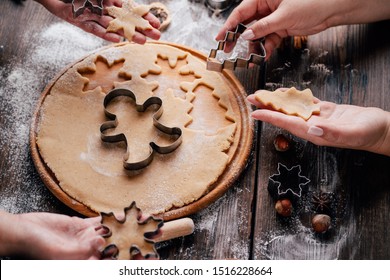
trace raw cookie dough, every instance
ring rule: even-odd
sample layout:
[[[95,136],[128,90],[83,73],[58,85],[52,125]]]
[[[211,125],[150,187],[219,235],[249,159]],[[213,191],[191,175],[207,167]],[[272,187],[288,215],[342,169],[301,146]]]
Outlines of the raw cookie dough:
[[[130,206],[124,209],[124,218],[119,221],[113,213],[101,213],[101,225],[109,231],[102,236],[106,239],[107,244],[103,252],[112,250],[113,246],[116,250],[114,259],[125,260],[133,259],[134,254],[140,253],[145,258],[153,257],[158,258],[159,256],[154,245],[153,237],[157,235],[158,229],[163,226],[163,221],[150,216],[141,222],[140,219],[142,215],[141,211],[134,202]]]
[[[227,79],[220,73],[206,70],[205,61],[182,49],[164,44],[150,43],[143,45],[125,43],[106,48],[95,53],[76,63],[62,74],[50,88],[40,108],[39,121],[37,128],[37,143],[41,157],[54,176],[63,192],[76,201],[81,203],[96,213],[121,211],[133,201],[147,214],[158,214],[192,203],[210,191],[213,185],[223,173],[238,145],[234,140],[240,123],[238,104],[231,102],[233,88]],[[159,121],[166,126],[179,127],[182,131],[182,144],[171,154],[156,154],[151,164],[140,171],[128,175],[123,166],[124,145],[103,142],[100,138],[100,125],[107,120],[104,111],[103,100],[106,93],[113,88],[128,88],[136,94],[137,102],[142,103],[151,96],[157,96],[162,99],[164,111]],[[132,142],[133,157],[141,156],[148,144],[148,139],[155,134],[152,117],[148,111],[141,114],[134,110],[128,111],[129,105],[125,102],[117,102],[109,106],[118,114],[125,113],[129,118],[129,125],[139,126]]]
[[[150,5],[135,5],[132,0],[123,0],[122,7],[111,6],[106,8],[108,14],[115,18],[108,24],[107,30],[109,32],[116,32],[122,29],[124,33],[124,37],[131,42],[136,29],[145,30],[153,28],[147,20],[142,17],[147,14],[150,9]]]
[[[275,91],[259,90],[255,95],[256,100],[265,106],[277,111],[279,111],[289,115],[295,115],[307,120],[311,117],[312,114],[320,114],[320,108],[319,104],[314,103],[314,97],[310,89],[306,89],[302,91],[297,90],[297,89],[293,87],[285,91],[279,89]]]
[[[150,10],[149,10],[155,17],[159,19],[160,23],[160,25],[159,30],[162,31],[167,28],[171,21],[171,17],[170,12],[166,6],[160,2],[154,2],[150,4]]]

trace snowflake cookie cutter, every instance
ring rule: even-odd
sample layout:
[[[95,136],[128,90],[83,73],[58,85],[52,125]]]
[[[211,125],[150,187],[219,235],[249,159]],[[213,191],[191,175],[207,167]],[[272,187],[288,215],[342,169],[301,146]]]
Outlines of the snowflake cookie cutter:
[[[133,259],[135,255],[140,254],[144,259],[153,258],[159,258],[159,255],[155,247],[155,241],[152,239],[157,236],[159,230],[164,224],[163,219],[158,219],[152,216],[148,216],[146,219],[142,219],[142,210],[136,206],[136,202],[134,200],[128,207],[124,208],[124,215],[122,219],[118,219],[113,212],[107,213],[101,212],[101,226],[105,231],[105,233],[101,235],[106,239],[107,243],[102,252],[102,257],[122,260],[129,259]]]
[[[110,91],[104,98],[104,110],[106,117],[111,120],[103,123],[100,127],[101,137],[102,141],[111,143],[124,141],[128,149],[126,136],[122,133],[111,135],[106,135],[106,130],[116,128],[118,124],[117,116],[107,110],[107,107],[112,100],[120,96],[128,97],[134,100],[137,112],[143,112],[150,106],[155,105],[159,106],[157,110],[153,115],[153,124],[158,130],[176,138],[172,144],[165,146],[160,146],[153,142],[149,142],[150,151],[148,156],[144,159],[140,161],[130,162],[127,161],[129,156],[129,150],[126,154],[123,163],[124,168],[127,170],[139,170],[147,166],[152,162],[155,152],[162,154],[167,154],[172,152],[178,148],[182,142],[182,130],[177,127],[167,127],[158,121],[163,113],[162,100],[158,97],[154,96],[149,98],[142,104],[137,104],[136,97],[134,93],[130,89],[118,88]]]
[[[306,186],[311,180],[301,174],[301,165],[296,165],[290,168],[285,165],[278,163],[278,173],[272,175],[269,178],[272,182],[276,184],[277,191],[276,195],[279,197],[284,196],[289,194],[294,196],[296,198],[301,198],[303,190],[303,186]]]
[[[262,65],[265,61],[266,53],[263,43],[264,39],[260,39],[252,41],[251,42],[257,45],[257,48],[260,54],[254,53],[250,53],[247,59],[241,58],[240,57],[234,58],[223,59],[220,61],[217,57],[218,52],[224,50],[228,45],[235,47],[240,34],[242,34],[247,28],[244,24],[239,23],[236,28],[235,32],[229,31],[226,32],[224,40],[219,41],[216,49],[211,49],[210,53],[207,59],[207,69],[213,71],[222,72],[223,69],[235,70],[236,67],[249,68],[250,64]]]
[[[85,9],[89,9],[91,12],[100,15],[104,14],[103,13],[103,0],[60,0],[63,2],[67,4],[72,4],[72,10],[74,19],[84,13]]]

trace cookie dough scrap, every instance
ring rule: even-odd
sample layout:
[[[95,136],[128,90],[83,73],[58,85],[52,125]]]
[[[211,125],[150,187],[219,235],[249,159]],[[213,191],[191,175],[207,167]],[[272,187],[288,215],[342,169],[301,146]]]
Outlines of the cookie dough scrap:
[[[320,114],[320,105],[315,103],[314,102],[314,97],[310,89],[306,89],[302,91],[297,90],[295,87],[293,87],[285,91],[279,89],[272,92],[273,91],[262,90],[257,92],[255,95],[256,100],[265,106],[277,111],[284,113],[288,115],[295,115],[307,120],[314,114]]]
[[[106,8],[108,14],[115,18],[110,22],[107,28],[107,32],[116,32],[122,29],[124,33],[124,37],[131,42],[136,29],[144,30],[153,29],[153,28],[147,20],[142,17],[147,14],[150,9],[150,5],[135,5],[132,0],[123,0],[122,7],[111,6]]]
[[[139,253],[146,259],[151,257],[160,258],[154,246],[155,243],[152,238],[157,235],[158,229],[163,226],[163,221],[150,216],[142,221],[139,220],[142,215],[141,210],[137,207],[135,202],[132,202],[130,206],[124,209],[124,219],[119,219],[112,213],[101,213],[101,224],[108,232],[102,236],[107,239],[105,240],[107,245],[103,251],[103,256],[110,255],[112,252],[112,258],[122,260],[133,259],[135,254]]]

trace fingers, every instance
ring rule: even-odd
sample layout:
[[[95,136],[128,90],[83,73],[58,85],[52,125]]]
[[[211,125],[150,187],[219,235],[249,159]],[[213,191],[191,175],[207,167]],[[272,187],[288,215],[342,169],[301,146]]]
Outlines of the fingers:
[[[244,23],[244,24],[251,20],[255,19],[256,13],[257,12],[256,7],[253,7],[253,4],[248,2],[249,1],[244,1],[234,9],[228,18],[223,26],[218,33],[215,39],[218,40],[223,40],[227,31],[232,31],[236,28],[239,23]]]
[[[148,20],[153,29],[137,30],[135,34],[133,36],[132,41],[139,44],[143,44],[147,41],[147,37],[148,37],[154,40],[159,40],[161,36],[161,32],[157,29],[160,27],[160,23],[158,19],[152,14],[151,13],[147,13],[144,17],[147,21]]]
[[[266,36],[265,40],[264,47],[266,51],[266,56],[265,60],[268,60],[272,53],[274,49],[275,49],[279,46],[282,41],[282,37],[275,33],[273,33],[271,34]]]
[[[160,22],[152,13],[148,13],[143,17],[147,20],[148,20],[152,27],[154,27],[156,29],[160,28]]]

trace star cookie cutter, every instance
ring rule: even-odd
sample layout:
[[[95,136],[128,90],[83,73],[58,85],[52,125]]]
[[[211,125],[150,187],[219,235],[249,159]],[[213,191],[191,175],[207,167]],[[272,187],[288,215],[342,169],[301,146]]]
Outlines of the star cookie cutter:
[[[164,146],[160,146],[153,142],[149,142],[150,150],[149,156],[140,161],[132,162],[127,162],[129,152],[128,150],[124,159],[123,165],[126,170],[139,170],[149,165],[152,162],[155,151],[161,154],[167,154],[172,152],[178,148],[182,142],[182,130],[177,127],[167,127],[158,121],[163,112],[162,101],[159,97],[154,96],[149,98],[142,104],[137,104],[135,94],[129,89],[118,88],[110,91],[104,98],[104,110],[106,117],[111,120],[104,123],[100,126],[101,137],[102,141],[111,143],[124,141],[127,148],[127,141],[126,136],[122,133],[111,135],[106,135],[105,133],[107,129],[117,128],[118,122],[116,115],[108,111],[107,108],[108,104],[115,98],[122,96],[128,97],[134,100],[137,112],[144,112],[150,105],[157,105],[158,107],[157,111],[153,115],[153,125],[159,130],[176,138],[174,142],[170,145]]]
[[[104,14],[103,13],[103,0],[60,0],[63,2],[67,4],[72,4],[72,10],[74,19],[84,13],[85,9],[89,9],[91,12],[100,15]]]
[[[236,28],[234,32],[230,31],[226,32],[225,37],[223,41],[219,41],[216,49],[211,49],[210,53],[207,60],[207,68],[208,70],[220,72],[224,69],[235,70],[236,67],[247,68],[249,67],[251,63],[258,65],[262,65],[265,61],[266,53],[263,43],[264,40],[262,39],[251,41],[253,43],[258,44],[258,47],[260,54],[252,53],[249,54],[249,58],[245,59],[241,57],[224,59],[221,62],[217,57],[218,51],[223,51],[228,44],[233,45],[233,49],[236,44],[240,34],[242,34],[247,28],[244,24],[239,23]]]
[[[302,195],[303,189],[302,187],[308,184],[311,180],[306,177],[301,175],[301,165],[296,165],[290,168],[278,162],[278,173],[272,175],[269,178],[272,182],[276,184],[277,191],[276,195],[279,197],[284,196],[289,194],[295,196],[295,198],[300,198]]]
[[[113,259],[133,259],[135,254],[139,253],[146,259],[153,257],[159,259],[159,255],[155,247],[155,242],[153,238],[157,235],[159,230],[164,224],[164,220],[150,216],[142,220],[142,212],[140,208],[138,208],[134,200],[128,207],[124,208],[124,215],[122,219],[118,219],[113,212],[107,213],[101,212],[101,226],[105,232],[101,235],[107,240],[107,244],[102,252],[102,257],[105,258],[111,257]]]

